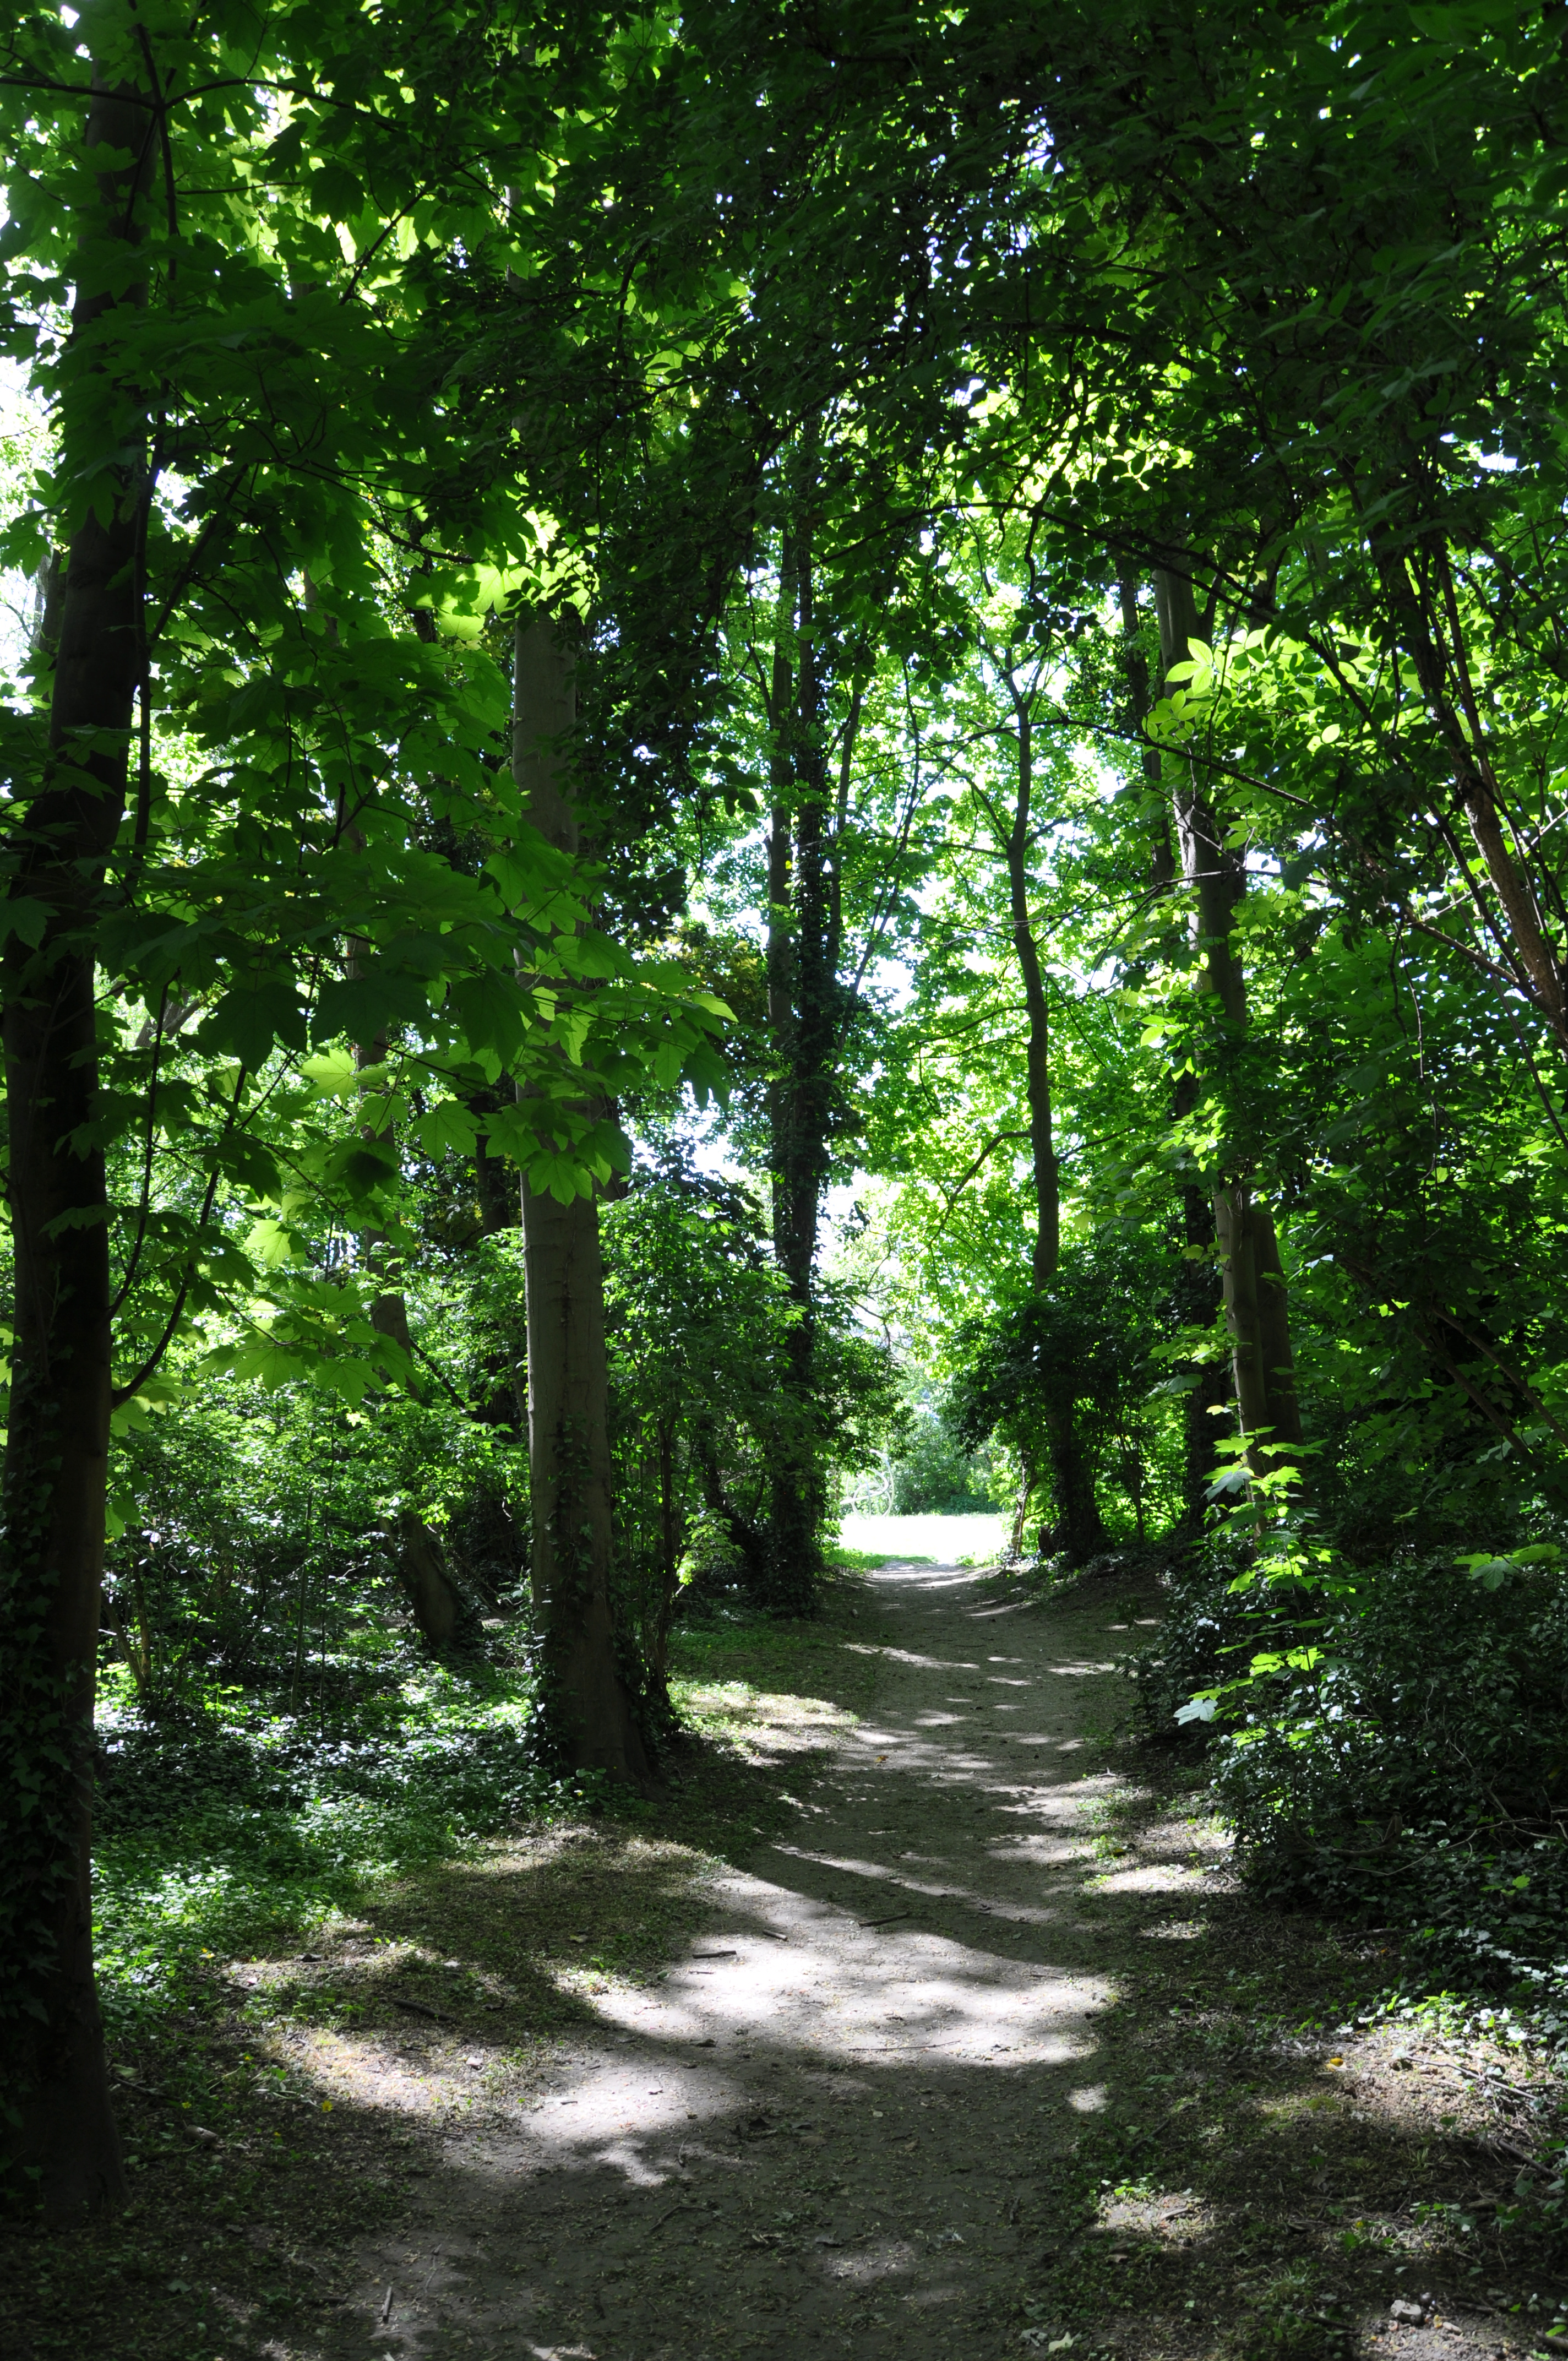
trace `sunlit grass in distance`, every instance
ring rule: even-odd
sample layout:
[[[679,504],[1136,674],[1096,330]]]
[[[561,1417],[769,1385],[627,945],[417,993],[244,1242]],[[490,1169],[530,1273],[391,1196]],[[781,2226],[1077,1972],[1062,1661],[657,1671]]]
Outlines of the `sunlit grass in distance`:
[[[948,1515],[935,1513],[910,1515],[850,1514],[842,1519],[839,1536],[847,1549],[900,1558],[925,1558],[938,1564],[955,1564],[964,1559],[978,1564],[993,1563],[1006,1540],[1010,1520],[1000,1511]]]

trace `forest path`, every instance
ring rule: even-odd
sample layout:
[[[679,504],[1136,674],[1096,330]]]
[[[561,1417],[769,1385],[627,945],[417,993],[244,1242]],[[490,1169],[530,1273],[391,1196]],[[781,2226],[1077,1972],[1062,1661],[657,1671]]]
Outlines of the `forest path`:
[[[656,1989],[610,1988],[596,2003],[599,2026],[552,2049],[547,2083],[522,2109],[447,2120],[442,2163],[397,2238],[361,2248],[365,2278],[351,2307],[370,2328],[363,2352],[501,2355],[521,2361],[717,2361],[725,2355],[985,2356],[1020,2345],[1003,2328],[1032,2248],[1055,2242],[1042,2169],[1106,2102],[1095,2074],[1095,2018],[1109,1995],[1104,1888],[1128,1889],[1113,1917],[1124,1941],[1129,1902],[1151,1921],[1170,1918],[1177,1892],[1198,1884],[1190,1827],[1144,1847],[1136,1867],[1105,1872],[1087,1812],[1115,1783],[1092,1766],[1085,1731],[1115,1711],[1109,1656],[1128,1640],[1103,1600],[1047,1609],[1009,1598],[968,1569],[898,1565],[872,1577],[864,1639],[843,1637],[858,1679],[875,1663],[870,1704],[829,1730],[829,1752],[779,1775],[798,1806],[798,1829],[711,1882],[709,1923]]]

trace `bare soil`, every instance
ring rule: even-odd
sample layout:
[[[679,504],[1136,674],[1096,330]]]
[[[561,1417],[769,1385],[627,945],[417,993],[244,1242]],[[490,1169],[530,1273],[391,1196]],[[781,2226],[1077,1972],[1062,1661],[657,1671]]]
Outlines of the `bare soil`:
[[[137,2197],[120,2222],[63,2238],[21,2229],[0,2237],[0,2357],[90,2354],[129,2361],[696,2361],[853,2352],[873,2361],[992,2361],[1032,2354],[1252,2361],[1548,2354],[1568,2277],[1538,2208],[1532,2154],[1557,2105],[1543,2070],[1428,2019],[1391,2023],[1368,2005],[1398,1970],[1395,1940],[1259,1910],[1237,1889],[1220,1835],[1185,1805],[1179,1763],[1154,1773],[1106,1742],[1127,1701],[1112,1663],[1155,1609],[1103,1586],[1042,1605],[969,1570],[901,1565],[840,1592],[826,1623],[789,1636],[719,1627],[687,1648],[707,1737],[673,1795],[630,1816],[524,1831],[380,1894],[301,1956],[214,1962],[210,2004],[120,2070]]]

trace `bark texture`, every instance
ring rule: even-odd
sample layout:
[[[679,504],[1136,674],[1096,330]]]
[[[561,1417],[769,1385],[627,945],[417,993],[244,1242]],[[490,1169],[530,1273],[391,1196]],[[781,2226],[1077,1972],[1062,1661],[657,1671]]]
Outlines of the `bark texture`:
[[[598,1200],[578,1195],[566,1204],[527,1185],[521,1189],[525,1262],[529,1436],[532,1532],[532,1596],[543,1652],[547,1705],[560,1754],[574,1767],[601,1769],[620,1779],[641,1783],[650,1770],[632,1692],[621,1671],[611,1594],[612,1499],[604,1301]],[[581,848],[565,750],[576,719],[572,651],[547,614],[535,611],[520,619],[515,645],[513,763],[533,824],[559,849],[575,853]]]
[[[7,1793],[0,1800],[5,1854],[0,1875],[0,2067],[14,2117],[0,2116],[5,2178],[61,2222],[120,2204],[126,2190],[110,2100],[92,1955],[90,1865],[93,1717],[112,1383],[107,1205],[103,1152],[84,1141],[98,1113],[94,938],[107,862],[125,812],[134,703],[141,675],[141,560],[148,487],[140,457],[116,468],[112,511],[87,517],[71,540],[59,612],[46,774],[26,814],[9,900],[40,903],[49,914],[36,951],[13,932],[5,953],[3,1036],[10,1147],[8,1189],[16,1256],[15,1342],[0,1560],[0,1748]],[[137,208],[148,179],[156,118],[132,91],[97,89],[89,108],[85,145],[128,152],[137,161],[98,177],[98,213],[83,236],[137,239]],[[133,282],[115,298],[83,290],[74,309],[74,333],[147,293]]]

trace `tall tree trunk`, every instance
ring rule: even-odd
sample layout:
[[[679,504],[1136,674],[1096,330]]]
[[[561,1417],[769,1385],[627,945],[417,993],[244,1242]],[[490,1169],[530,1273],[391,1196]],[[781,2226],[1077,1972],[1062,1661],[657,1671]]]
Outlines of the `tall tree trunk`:
[[[674,1452],[676,1426],[674,1417],[663,1417],[657,1423],[657,1452],[661,1588],[651,1657],[651,1672],[659,1693],[665,1693],[668,1669],[668,1638],[679,1594],[682,1520],[675,1494]]]
[[[1217,1235],[1212,1191],[1195,1179],[1180,1189],[1182,1264],[1175,1292],[1185,1326],[1211,1332],[1222,1305],[1222,1282],[1217,1262]],[[1213,1415],[1230,1400],[1232,1389],[1226,1370],[1216,1361],[1188,1365],[1190,1386],[1184,1397],[1183,1517],[1189,1527],[1201,1527],[1215,1463],[1216,1434]],[[1170,666],[1187,656],[1189,640],[1199,635],[1199,622],[1190,578],[1156,573],[1156,601],[1160,640],[1161,690],[1166,686]],[[1197,850],[1190,831],[1181,832],[1179,819],[1190,792],[1190,772],[1179,757],[1149,751],[1145,757],[1146,775],[1164,786],[1167,765],[1178,773],[1167,807],[1177,815],[1184,869]],[[1156,886],[1174,885],[1177,875],[1168,821],[1162,817],[1155,837],[1151,874]],[[1178,1122],[1185,1119],[1197,1104],[1201,1085],[1198,1072],[1190,1065],[1176,1077],[1171,1109]],[[1150,707],[1146,670],[1139,652],[1130,664],[1132,690],[1140,722]],[[1136,626],[1135,604],[1123,584],[1124,620],[1131,631]]]
[[[1060,1172],[1055,1146],[1050,1064],[1050,1025],[1041,961],[1029,908],[1033,772],[1032,708],[1028,695],[1010,673],[1006,675],[1017,737],[1017,780],[1011,823],[1003,829],[993,821],[1006,867],[1012,941],[1023,988],[1025,1014],[1025,1091],[1036,1224],[1031,1257],[1031,1284],[1036,1296],[1047,1292],[1060,1262]],[[1079,1562],[1104,1545],[1105,1532],[1096,1499],[1092,1456],[1084,1443],[1076,1402],[1068,1402],[1048,1419],[1047,1432],[1054,1508],[1049,1542]]]
[[[53,676],[47,776],[23,819],[9,902],[40,904],[49,914],[36,951],[12,931],[4,958],[3,1037],[10,1146],[8,1189],[16,1258],[15,1337],[0,1560],[0,1811],[4,1833],[0,1891],[0,2158],[22,2196],[36,2195],[51,2219],[69,2220],[123,2202],[126,2189],[110,2099],[92,1953],[90,1870],[93,1724],[112,1379],[107,1205],[104,1153],[88,1142],[98,1111],[94,938],[107,862],[125,812],[134,701],[140,679],[147,465],[142,457],[111,470],[113,511],[86,518],[71,543]],[[140,159],[98,177],[98,214],[83,228],[83,247],[137,241],[137,205],[148,180],[157,118],[129,90],[94,89],[84,142]],[[145,284],[101,293],[82,280],[72,322],[75,335],[117,306],[145,303]],[[126,445],[142,443],[143,421],[126,418]]]
[[[1288,1328],[1286,1287],[1269,1207],[1243,1183],[1232,1183],[1216,1191],[1214,1204],[1221,1251],[1224,1309],[1231,1342],[1237,1406],[1243,1433],[1249,1440],[1248,1465],[1255,1477],[1267,1472],[1269,1461],[1262,1442],[1299,1445],[1302,1436]]]
[[[434,1657],[477,1649],[482,1638],[481,1618],[452,1577],[441,1542],[416,1510],[409,1506],[400,1511],[395,1524],[398,1574],[427,1651]],[[404,1291],[392,1282],[397,1273],[386,1232],[375,1227],[361,1233],[360,1246],[368,1270],[379,1284],[369,1311],[371,1328],[396,1345],[411,1365],[414,1354]],[[384,1068],[389,1053],[389,1036],[384,1031],[372,1041],[354,1044],[355,1067],[361,1079],[361,1107],[370,1114],[369,1103],[386,1092],[371,1079]],[[350,977],[362,974],[367,946],[351,939],[346,964]],[[372,1117],[360,1125],[364,1137],[379,1139],[383,1127]],[[364,850],[364,838],[357,829],[347,831],[358,850]]]
[[[743,1587],[757,1598],[765,1597],[770,1539],[762,1523],[746,1516],[729,1497],[716,1451],[711,1422],[700,1415],[694,1421],[691,1436],[692,1451],[703,1499],[714,1520],[726,1532],[739,1559]]]
[[[1252,1203],[1255,1273],[1259,1310],[1259,1344],[1266,1387],[1268,1416],[1276,1442],[1297,1445],[1304,1441],[1288,1320],[1288,1298],[1272,1213],[1263,1200],[1255,1197]]]
[[[1093,1458],[1085,1444],[1074,1403],[1050,1415],[1047,1429],[1055,1515],[1049,1532],[1050,1548],[1062,1551],[1076,1564],[1080,1564],[1106,1546],[1107,1535],[1097,1500]]]
[[[546,1703],[558,1751],[574,1767],[603,1769],[620,1780],[643,1782],[650,1768],[631,1690],[620,1672],[611,1592],[612,1502],[603,1276],[598,1197],[575,1196],[568,1204],[532,1190],[525,1178],[521,1191],[524,1236],[533,1600],[543,1647]],[[551,843],[574,854],[580,849],[579,827],[569,781],[565,741],[576,725],[575,668],[571,651],[545,612],[520,617],[515,642],[513,765],[531,818]]]
[[[1003,841],[1008,878],[1012,939],[1024,990],[1026,1020],[1025,1083],[1036,1224],[1032,1257],[1033,1291],[1043,1294],[1057,1273],[1060,1257],[1059,1164],[1054,1144],[1050,1071],[1049,1016],[1039,955],[1028,906],[1033,757],[1032,714],[1028,697],[1009,675],[1008,685],[1014,706],[1018,744],[1018,780],[1012,824]]]
[[[1249,1439],[1249,1466],[1255,1477],[1266,1473],[1268,1463],[1251,1439],[1299,1444],[1302,1440],[1289,1335],[1288,1296],[1271,1213],[1247,1184],[1222,1172],[1212,1197],[1212,1235],[1219,1248],[1221,1289],[1232,1349],[1232,1380],[1242,1433]],[[1247,1022],[1245,972],[1235,940],[1235,918],[1246,888],[1241,859],[1225,846],[1223,822],[1196,786],[1190,765],[1175,757],[1179,766],[1175,802],[1184,878],[1194,893],[1200,991],[1212,997],[1222,1016],[1216,1030],[1223,1055],[1240,1049]],[[1155,576],[1164,675],[1185,657],[1201,630],[1190,573],[1163,567]],[[1188,1094],[1182,1114],[1196,1102],[1197,1076],[1182,1077]],[[1195,1443],[1190,1425],[1198,1397],[1190,1395],[1189,1481]],[[1199,1227],[1189,1212],[1187,1227]]]
[[[795,1316],[786,1344],[783,1408],[770,1488],[769,1544],[762,1597],[778,1612],[809,1614],[817,1604],[823,1480],[816,1395],[815,1264],[822,1195],[827,1178],[835,1040],[834,978],[828,968],[831,919],[824,838],[828,799],[810,517],[814,444],[805,437],[796,513],[786,534],[772,680],[773,822],[770,843],[769,1005],[776,1072],[770,1097],[774,1248]]]

